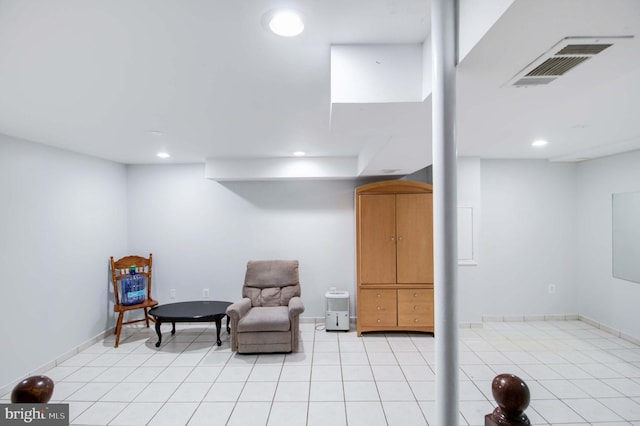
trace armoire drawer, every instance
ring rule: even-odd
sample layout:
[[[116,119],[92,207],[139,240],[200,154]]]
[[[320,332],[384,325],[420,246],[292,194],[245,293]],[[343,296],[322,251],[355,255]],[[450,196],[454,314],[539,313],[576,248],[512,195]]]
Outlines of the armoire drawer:
[[[371,326],[395,326],[397,317],[397,307],[396,290],[392,289],[361,289],[359,293],[359,299],[358,303],[360,307],[358,320],[362,325]]]
[[[433,309],[433,289],[399,289],[397,294],[398,298],[398,326],[431,326],[434,324]]]

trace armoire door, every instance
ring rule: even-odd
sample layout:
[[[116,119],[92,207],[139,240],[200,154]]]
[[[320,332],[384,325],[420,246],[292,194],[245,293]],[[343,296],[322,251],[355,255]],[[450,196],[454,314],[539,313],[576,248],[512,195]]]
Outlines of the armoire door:
[[[395,205],[395,195],[391,194],[381,195],[360,195],[359,202],[359,254],[359,265],[360,283],[365,284],[391,284],[396,283],[396,233],[395,224],[396,220]]]
[[[397,254],[397,284],[433,283],[433,236],[432,193],[418,193],[416,194],[396,194],[396,222]]]

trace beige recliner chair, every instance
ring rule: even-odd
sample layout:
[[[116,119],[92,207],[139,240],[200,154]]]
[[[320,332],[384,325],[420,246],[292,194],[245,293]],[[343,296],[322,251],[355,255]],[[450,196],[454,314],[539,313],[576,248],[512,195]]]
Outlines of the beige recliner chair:
[[[301,291],[298,272],[299,262],[295,260],[270,260],[266,261],[248,261],[242,293],[243,299],[229,306],[226,312],[231,321],[231,349],[240,353],[257,353],[290,352],[298,350],[299,340],[299,316],[305,310],[300,297]]]

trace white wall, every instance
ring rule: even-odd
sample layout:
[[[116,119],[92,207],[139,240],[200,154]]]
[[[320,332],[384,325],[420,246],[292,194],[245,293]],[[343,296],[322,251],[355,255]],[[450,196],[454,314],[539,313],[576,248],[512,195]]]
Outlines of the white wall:
[[[640,338],[637,303],[640,298],[640,284],[612,277],[612,236],[611,209],[613,193],[640,191],[640,151],[579,163],[550,163],[544,160],[480,160],[479,187],[479,201],[473,186],[473,173],[477,173],[475,159],[461,159],[458,166],[460,179],[459,202],[481,203],[478,266],[460,266],[459,271],[459,317],[462,322],[480,322],[483,316],[507,316],[511,317],[569,313],[583,315],[635,338]],[[548,284],[555,284],[556,294],[549,294]]]
[[[578,255],[576,264],[577,278],[574,296],[580,313],[605,325],[640,339],[640,324],[638,312],[638,303],[640,299],[640,284],[612,277],[612,193],[640,191],[640,150],[630,153],[584,162],[578,166],[578,222],[579,230],[576,247]]]
[[[475,266],[480,255],[478,245],[479,235],[479,230],[481,226],[481,204],[482,199],[481,188],[481,161],[479,157],[460,157],[457,161],[457,180],[458,222],[459,226],[458,233],[458,253],[459,265]],[[461,230],[461,215],[463,210],[471,213],[471,230],[466,227]]]
[[[479,322],[484,315],[513,316],[578,313],[573,286],[574,278],[573,270],[576,203],[576,176],[574,164],[563,164],[534,160],[481,160],[480,185],[482,209],[478,243],[479,257],[477,266],[460,266],[459,271],[459,317],[461,322]],[[556,294],[548,294],[548,284],[555,284]],[[475,198],[470,194],[465,194],[467,198]]]
[[[0,298],[0,340],[2,344],[2,361],[0,365],[0,386],[16,383],[18,379],[59,357],[102,332],[114,322],[108,291],[108,260],[110,255],[123,255],[126,250],[126,171],[124,166],[0,135],[0,245],[0,270],[2,294]]]
[[[170,289],[176,289],[176,301],[202,299],[202,288],[210,288],[212,299],[234,301],[239,300],[247,261],[254,259],[298,259],[305,312],[302,317],[324,317],[324,293],[333,286],[350,292],[353,307],[355,275],[355,240],[353,204],[356,181],[218,182],[204,178],[204,165],[177,165],[173,166],[128,166],[129,199],[128,206],[129,249],[133,253],[154,253],[154,293],[161,303],[170,302]]]

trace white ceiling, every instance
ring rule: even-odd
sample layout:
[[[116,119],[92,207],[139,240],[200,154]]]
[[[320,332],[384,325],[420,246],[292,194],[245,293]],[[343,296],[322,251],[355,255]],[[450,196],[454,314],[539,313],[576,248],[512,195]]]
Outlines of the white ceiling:
[[[34,0],[0,0],[0,133],[128,164],[179,163],[289,157],[294,151],[305,150],[309,157],[342,157],[360,159],[359,174],[381,174],[384,168],[410,173],[431,163],[430,96],[424,102],[331,104],[330,45],[367,44],[420,44],[429,39],[431,5],[429,0]],[[640,42],[640,0],[516,0],[459,64],[457,136],[459,155],[487,158],[545,158],[570,162],[640,148]],[[566,36],[611,36],[634,35],[633,39],[617,44],[545,87],[515,89],[504,85],[519,71]],[[284,38],[271,34],[260,24],[263,14],[280,6],[292,6],[304,15],[306,31],[298,38]],[[542,137],[549,140],[549,146],[534,151],[530,141]],[[169,160],[159,160],[155,154],[162,149],[172,153]]]

